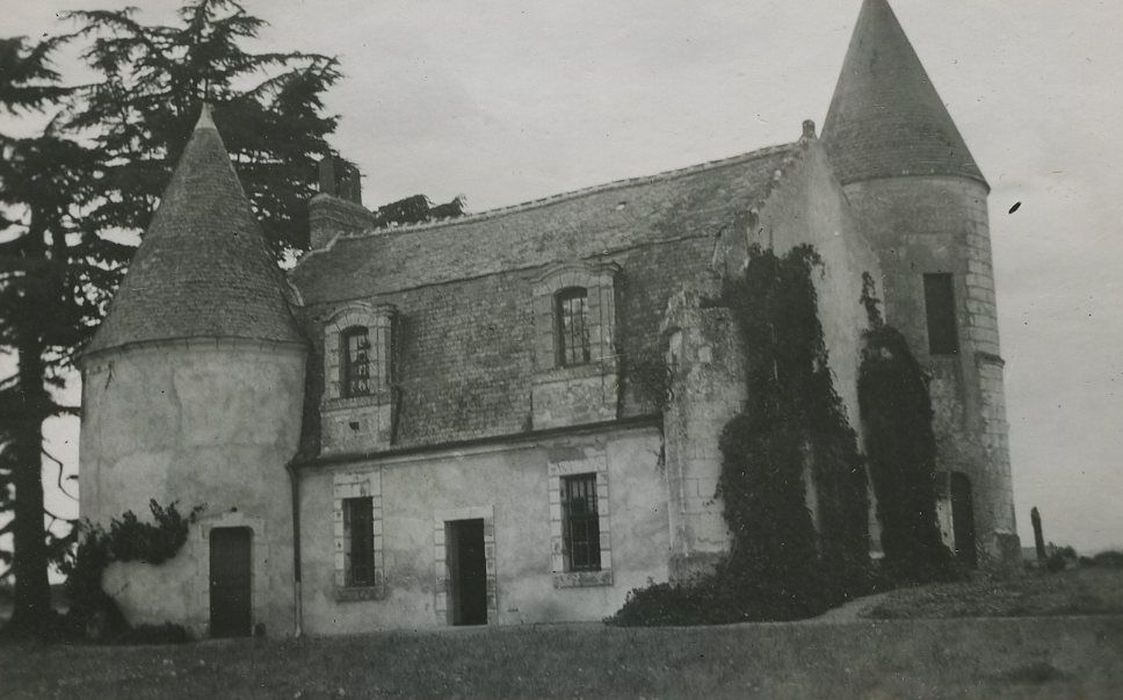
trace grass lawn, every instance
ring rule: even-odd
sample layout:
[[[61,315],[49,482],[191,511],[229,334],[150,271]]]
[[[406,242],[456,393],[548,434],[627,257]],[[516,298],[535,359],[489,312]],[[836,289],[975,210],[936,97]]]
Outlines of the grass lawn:
[[[546,696],[673,697],[1119,697],[1123,676],[1123,569],[1083,569],[1055,574],[1032,574],[1010,581],[987,580],[904,589],[888,594],[865,613],[882,619],[769,623],[687,628],[611,628],[596,624],[379,633],[352,637],[213,641],[168,646],[0,645],[0,698],[79,697],[250,697],[433,696],[542,697]],[[1114,613],[1082,617],[1072,613]]]
[[[1039,571],[1027,572],[1024,576],[1009,580],[979,578],[968,582],[932,585],[897,590],[890,593],[878,604],[869,609],[863,616],[879,619],[1072,615],[1077,614],[1123,614],[1123,568],[1093,568],[1089,567],[1054,573]]]
[[[914,620],[756,624],[703,628],[609,628],[598,625],[550,626],[380,634],[316,639],[211,641],[173,646],[0,646],[0,697],[278,697],[405,696],[814,697],[993,697],[997,696],[1108,697],[1123,684],[1123,617],[1008,620]]]

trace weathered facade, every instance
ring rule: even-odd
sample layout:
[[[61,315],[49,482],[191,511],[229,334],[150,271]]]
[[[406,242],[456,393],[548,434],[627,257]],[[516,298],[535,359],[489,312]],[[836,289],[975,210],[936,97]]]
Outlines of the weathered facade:
[[[815,281],[827,351],[850,423],[861,434],[856,380],[866,313],[859,302],[865,272],[880,282],[888,321],[903,330],[932,377],[941,465],[941,522],[948,544],[973,559],[999,560],[1015,535],[986,210],[987,185],[884,0],[866,0],[821,141],[808,121],[796,142],[685,169],[610,184],[448,221],[376,230],[352,183],[337,191],[329,173],[310,205],[312,249],[284,279],[274,266],[213,124],[203,116],[106,321],[83,355],[82,514],[99,523],[155,500],[207,506],[182,552],[164,565],[115,564],[106,572],[105,586],[132,620],[183,623],[202,633],[248,633],[253,626],[328,634],[386,628],[597,620],[620,608],[628,591],[651,581],[683,580],[714,565],[730,544],[715,489],[721,462],[717,436],[746,399],[741,350],[731,310],[715,303],[723,279],[741,272],[752,244],[778,251],[811,243],[824,261]]]

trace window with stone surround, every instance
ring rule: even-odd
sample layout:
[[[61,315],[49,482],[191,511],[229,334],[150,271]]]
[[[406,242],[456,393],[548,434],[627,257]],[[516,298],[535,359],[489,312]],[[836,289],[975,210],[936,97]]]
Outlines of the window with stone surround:
[[[347,586],[372,586],[375,580],[373,537],[373,497],[348,498],[343,500],[345,567],[345,580]]]
[[[533,425],[537,429],[604,422],[617,418],[619,358],[616,351],[615,280],[620,268],[613,262],[579,261],[551,266],[534,281],[533,298],[536,371],[532,388]]]
[[[597,504],[596,473],[589,473],[563,477],[561,481],[561,498],[563,525],[565,566],[567,571],[600,571],[600,556],[599,514]]]
[[[352,326],[343,331],[340,346],[341,355],[340,362],[340,390],[343,397],[352,397],[370,394],[372,385],[371,379],[370,344],[368,327],[362,326]]]
[[[575,459],[548,463],[548,478],[552,545],[551,564],[554,588],[568,588],[613,585],[610,525],[609,474],[605,455],[595,450]]]
[[[322,448],[325,453],[364,451],[388,446],[392,443],[394,374],[394,336],[397,314],[395,307],[364,302],[352,302],[328,314],[323,323],[323,363],[324,389],[321,399]]]
[[[924,274],[924,289],[929,351],[933,355],[950,355],[957,354],[959,349],[958,332],[953,284],[953,276],[948,273]]]
[[[588,324],[587,290],[581,287],[569,287],[557,293],[555,300],[556,330],[559,366],[567,367],[590,363],[591,358]]]
[[[333,505],[335,598],[339,601],[380,599],[383,595],[383,532],[381,488],[381,469],[374,468],[366,471],[339,473],[333,476]]]

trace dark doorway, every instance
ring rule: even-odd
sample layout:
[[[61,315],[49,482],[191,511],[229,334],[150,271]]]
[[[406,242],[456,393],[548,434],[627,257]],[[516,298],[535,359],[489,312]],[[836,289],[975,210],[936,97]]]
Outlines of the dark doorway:
[[[252,530],[246,527],[215,528],[210,531],[210,632],[212,637],[250,636],[252,624],[252,579],[251,556]]]
[[[950,488],[952,515],[952,521],[956,554],[961,563],[969,567],[975,567],[977,562],[976,542],[971,484],[969,479],[965,474],[958,472],[952,472],[950,479]]]
[[[451,599],[452,625],[478,625],[487,624],[487,582],[484,537],[484,521],[480,519],[447,522],[448,559]]]

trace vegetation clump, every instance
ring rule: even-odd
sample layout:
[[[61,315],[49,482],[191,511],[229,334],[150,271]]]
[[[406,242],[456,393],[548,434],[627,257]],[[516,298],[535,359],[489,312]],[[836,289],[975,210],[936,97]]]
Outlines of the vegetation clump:
[[[876,498],[886,573],[896,581],[923,582],[954,579],[958,575],[953,556],[943,543],[937,523],[935,485],[936,445],[932,422],[933,412],[926,378],[902,333],[883,321],[875,295],[872,277],[865,272],[862,301],[869,317],[869,329],[865,332],[858,383],[860,412],[865,434],[865,448]]]
[[[179,511],[175,502],[163,507],[153,499],[148,503],[155,523],[141,522],[131,510],[111,520],[108,530],[87,520],[80,525],[82,531],[75,556],[60,568],[67,577],[66,587],[70,605],[69,616],[75,630],[86,630],[90,636],[101,637],[109,633],[124,633],[127,626],[114,601],[102,588],[102,575],[110,563],[136,561],[157,565],[174,557],[186,542],[190,526],[205,506],[196,506],[185,515]]]
[[[733,310],[745,351],[748,404],[728,422],[719,441],[724,460],[717,490],[724,503],[723,514],[732,537],[730,551],[712,574],[687,584],[658,584],[631,592],[623,608],[609,621],[615,624],[703,624],[750,620],[785,620],[814,616],[854,595],[868,591],[872,583],[868,554],[868,500],[865,471],[856,438],[834,386],[818,311],[812,272],[823,264],[812,246],[798,246],[782,257],[754,246],[744,277],[727,286],[723,300]]]

